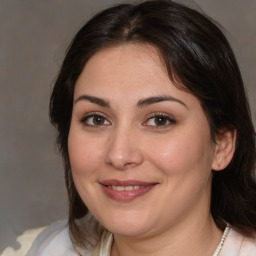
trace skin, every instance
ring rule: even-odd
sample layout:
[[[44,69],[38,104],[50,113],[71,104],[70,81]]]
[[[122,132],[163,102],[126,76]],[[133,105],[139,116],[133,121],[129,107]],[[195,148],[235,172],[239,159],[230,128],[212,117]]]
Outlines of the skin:
[[[210,213],[210,197],[212,173],[212,169],[220,169],[225,167],[232,157],[232,153],[225,151],[232,142],[232,136],[223,136],[223,138],[231,138],[213,144],[211,140],[209,124],[198,99],[190,93],[180,90],[172,84],[160,59],[155,48],[148,45],[125,44],[104,49],[95,54],[87,63],[75,86],[73,111],[68,142],[69,155],[74,181],[79,194],[86,205],[99,222],[114,234],[115,241],[110,256],[121,255],[212,255],[221,239],[222,232],[216,226]],[[147,193],[142,196],[127,202],[116,201],[106,195],[99,183],[112,178],[120,181],[135,180],[146,182],[153,182],[157,184]],[[167,96],[176,99],[157,102],[147,102],[138,106],[145,98]],[[97,98],[92,100],[88,96]]]

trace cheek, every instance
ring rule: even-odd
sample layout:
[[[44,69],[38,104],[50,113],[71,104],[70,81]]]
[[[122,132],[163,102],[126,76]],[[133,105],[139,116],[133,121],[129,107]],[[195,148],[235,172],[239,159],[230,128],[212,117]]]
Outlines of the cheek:
[[[71,129],[70,132],[68,140],[68,149],[71,167],[73,175],[86,176],[93,172],[97,167],[100,163],[100,159],[102,159],[102,150],[101,143],[103,143],[99,140],[86,137],[80,131],[80,133],[75,131]]]
[[[152,162],[160,169],[168,175],[180,175],[194,172],[198,173],[203,172],[209,172],[211,168],[212,158],[212,151],[210,145],[210,138],[208,132],[202,131],[201,130],[200,137],[198,132],[192,128],[182,133],[174,133],[160,140],[153,144],[155,148],[150,147],[146,147],[151,149],[147,152]]]

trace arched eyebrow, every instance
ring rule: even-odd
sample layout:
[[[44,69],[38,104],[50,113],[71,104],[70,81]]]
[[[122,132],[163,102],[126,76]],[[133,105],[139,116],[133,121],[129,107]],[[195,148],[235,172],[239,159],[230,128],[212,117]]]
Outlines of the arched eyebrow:
[[[182,105],[188,109],[187,105],[183,102],[182,101],[171,96],[168,96],[164,95],[162,96],[155,96],[139,100],[138,104],[137,102],[137,107],[140,108],[145,107],[149,105],[165,101],[170,101],[178,103]]]
[[[165,101],[169,101],[178,103],[182,105],[188,109],[187,105],[183,102],[182,101],[171,96],[167,96],[166,95],[162,96],[155,96],[142,99],[138,101],[137,106],[139,108],[145,107],[149,105]],[[110,108],[110,102],[107,100],[106,99],[93,96],[85,95],[81,95],[74,101],[74,105],[75,104],[80,101],[84,100],[101,106]]]
[[[86,95],[82,95],[78,97],[74,102],[74,104],[75,104],[80,101],[83,100],[85,100],[95,104],[99,105],[103,107],[110,107],[110,105],[109,101],[108,101],[105,99],[92,96]]]

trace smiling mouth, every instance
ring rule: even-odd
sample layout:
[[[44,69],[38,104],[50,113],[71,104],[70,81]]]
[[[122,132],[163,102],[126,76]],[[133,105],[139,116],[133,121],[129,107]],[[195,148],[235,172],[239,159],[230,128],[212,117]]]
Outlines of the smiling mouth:
[[[111,180],[107,180],[105,181],[99,182],[105,194],[106,195],[110,198],[116,201],[123,202],[128,202],[136,199],[144,195],[153,189],[157,184],[158,183],[151,183],[132,180],[125,181]]]
[[[137,190],[146,186],[107,186],[110,188],[117,191],[128,191]]]

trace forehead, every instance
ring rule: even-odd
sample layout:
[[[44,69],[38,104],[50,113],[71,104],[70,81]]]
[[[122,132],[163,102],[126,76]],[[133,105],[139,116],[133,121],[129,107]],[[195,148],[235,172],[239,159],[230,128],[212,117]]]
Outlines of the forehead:
[[[102,75],[107,83],[107,79],[111,80],[118,79],[119,73],[123,78],[123,80],[128,77],[136,79],[142,78],[144,74],[148,72],[154,76],[156,71],[158,74],[157,78],[164,76],[166,79],[167,73],[164,63],[161,60],[158,50],[154,47],[150,45],[146,44],[120,44],[122,45],[113,46],[102,49],[93,55],[88,61],[85,66],[81,76],[92,78],[96,73]],[[97,77],[98,80],[102,77]]]
[[[80,76],[77,81],[75,88],[75,98],[84,93],[96,96],[100,93],[103,96],[107,97],[111,100],[113,97],[128,100],[130,97],[136,100],[157,95],[167,95],[179,97],[190,101],[192,95],[174,86],[168,75],[166,68],[157,48],[147,44],[121,44],[123,45],[114,46],[102,49],[92,56],[86,64]]]

